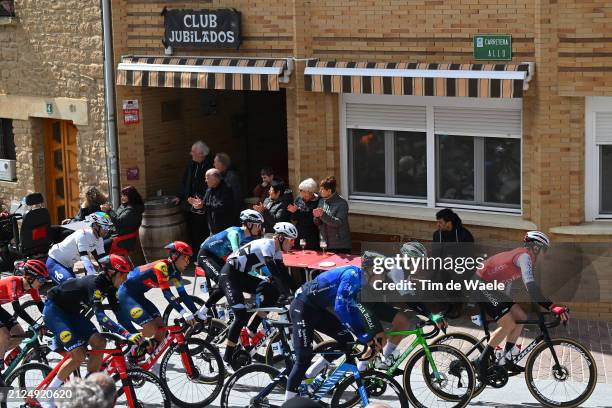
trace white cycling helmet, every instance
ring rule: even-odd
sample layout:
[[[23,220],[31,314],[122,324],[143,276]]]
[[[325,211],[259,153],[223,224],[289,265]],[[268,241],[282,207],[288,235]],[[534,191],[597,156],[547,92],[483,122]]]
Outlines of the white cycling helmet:
[[[275,233],[279,234],[291,239],[296,239],[298,236],[298,232],[296,227],[292,224],[288,222],[279,222],[274,225],[274,229]]]
[[[427,257],[427,251],[425,247],[422,243],[415,241],[412,242],[404,243],[401,248],[400,251],[401,254],[412,258],[416,258]]]
[[[262,224],[264,223],[264,219],[262,215],[258,212],[254,210],[250,209],[244,209],[240,214],[240,219],[242,223],[251,223]]]
[[[525,236],[524,239],[525,244],[535,244],[541,248],[546,249],[550,248],[550,240],[548,236],[544,233],[539,231],[528,231]]]
[[[106,230],[109,230],[113,228],[113,223],[109,215],[103,212],[99,211],[86,216],[85,220],[88,224],[92,226],[96,224]]]

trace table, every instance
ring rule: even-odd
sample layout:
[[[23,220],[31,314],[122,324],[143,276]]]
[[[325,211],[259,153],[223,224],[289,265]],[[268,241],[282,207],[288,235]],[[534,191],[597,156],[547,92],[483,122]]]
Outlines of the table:
[[[291,251],[287,253],[283,253],[283,261],[286,266],[290,268],[302,268],[305,270],[306,280],[312,280],[312,276],[315,271],[325,271],[348,265],[361,266],[361,257],[359,256],[347,254],[336,254],[332,252],[328,252],[324,253],[320,251],[306,250],[300,251]],[[334,265],[329,267],[323,267],[319,265],[322,262],[334,262]]]

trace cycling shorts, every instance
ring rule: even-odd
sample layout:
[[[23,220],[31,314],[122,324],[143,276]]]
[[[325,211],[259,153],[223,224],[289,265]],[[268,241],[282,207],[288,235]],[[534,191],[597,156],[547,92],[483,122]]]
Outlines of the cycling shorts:
[[[486,314],[494,320],[497,321],[502,317],[509,312],[514,303],[511,299],[506,296],[504,292],[491,290],[480,290],[481,304],[484,308]]]
[[[120,321],[132,321],[142,326],[161,316],[160,312],[154,304],[145,297],[144,292],[134,291],[127,290],[127,286],[123,285],[118,289],[119,317]]]
[[[46,264],[51,280],[57,285],[65,281],[76,277],[72,269],[67,267],[50,257],[47,258]]]
[[[67,313],[51,300],[47,300],[43,312],[44,321],[48,328],[54,333],[57,343],[62,345],[65,350],[70,351],[78,347],[85,345],[89,342],[90,337],[98,332],[95,326],[91,321],[81,314]]]
[[[206,277],[217,284],[219,279],[220,272],[225,263],[221,258],[219,258],[214,254],[210,252],[205,248],[201,248],[198,254],[197,260],[198,266],[202,267],[206,273]]]

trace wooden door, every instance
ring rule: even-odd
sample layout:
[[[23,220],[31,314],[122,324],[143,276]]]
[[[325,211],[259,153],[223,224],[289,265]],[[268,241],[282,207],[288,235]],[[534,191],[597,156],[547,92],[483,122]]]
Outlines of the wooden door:
[[[76,141],[77,129],[71,122],[51,119],[45,122],[45,141],[46,193],[47,206],[50,212],[52,223],[58,223],[65,218],[74,217],[79,210],[79,190],[77,166],[77,146]]]

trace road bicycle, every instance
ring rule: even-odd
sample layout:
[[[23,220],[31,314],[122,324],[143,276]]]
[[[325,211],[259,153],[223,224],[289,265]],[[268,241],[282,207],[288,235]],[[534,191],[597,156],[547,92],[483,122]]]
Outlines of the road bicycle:
[[[108,354],[106,372],[118,382],[118,388],[116,405],[132,408],[155,407],[171,408],[171,396],[165,385],[153,374],[138,367],[129,367],[125,355],[130,349],[127,345],[127,340],[120,336],[110,333],[100,333],[104,338],[115,342],[115,347],[110,349],[91,350],[87,353],[101,353]],[[6,378],[6,384],[11,390],[12,394],[22,396],[21,407],[40,407],[42,401],[53,396],[57,402],[57,397],[70,398],[70,394],[67,390],[59,388],[58,393],[47,388],[65,361],[71,357],[67,352],[62,359],[52,368],[45,364],[32,362],[23,365],[17,369]]]
[[[597,368],[595,360],[587,348],[575,340],[563,337],[550,338],[549,330],[560,325],[561,321],[558,316],[551,313],[544,313],[537,311],[535,319],[519,320],[518,324],[537,326],[540,332],[534,340],[522,349],[520,353],[512,358],[514,366],[527,357],[524,369],[527,387],[535,399],[543,405],[549,407],[577,407],[589,398],[597,384]],[[449,333],[438,338],[433,344],[451,344],[463,351],[468,358],[473,361],[483,352],[485,343],[490,339],[489,323],[482,309],[480,315],[485,335],[479,340],[468,333]],[[521,373],[514,371],[509,372],[506,368],[493,362],[488,370],[487,377],[478,381],[474,395],[478,395],[487,386],[500,388],[506,385],[509,377]],[[555,320],[546,319],[551,316]]]

